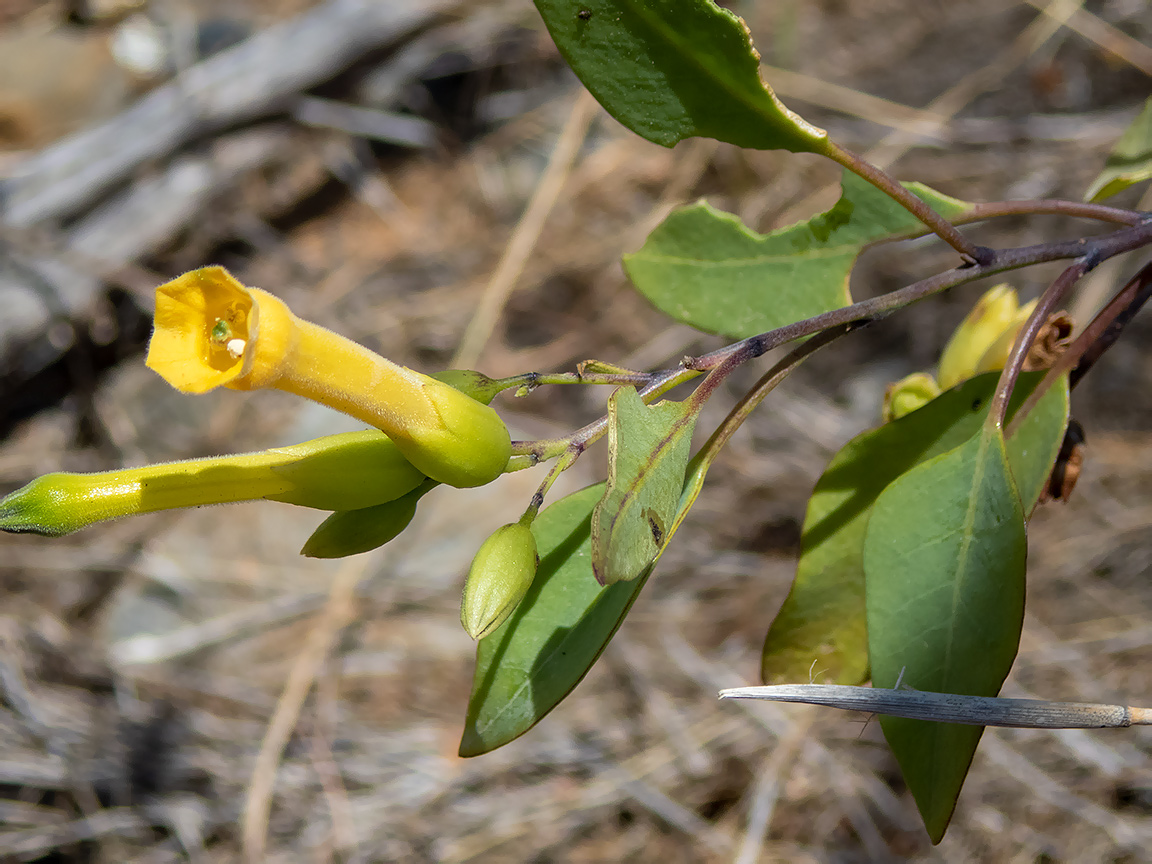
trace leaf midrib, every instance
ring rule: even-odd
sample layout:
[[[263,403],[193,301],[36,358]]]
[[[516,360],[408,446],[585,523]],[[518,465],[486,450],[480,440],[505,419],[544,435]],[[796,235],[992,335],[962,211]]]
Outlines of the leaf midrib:
[[[661,27],[664,18],[651,12],[649,3],[625,1],[638,18],[646,23],[653,32],[682,57],[687,57],[691,65],[706,73],[707,77],[718,83],[725,92],[737,102],[750,109],[753,114],[766,121],[770,130],[774,132],[777,118],[771,114],[764,114],[761,105],[749,98],[735,80],[720,74],[713,68],[702,62],[691,48],[691,40],[680,39],[674,29]],[[797,123],[780,111],[780,120],[791,125],[790,131],[796,138],[815,146],[815,141],[808,141],[814,137],[819,140],[819,136],[811,136]],[[772,98],[773,92],[762,77],[757,63],[756,75],[760,83],[760,90],[775,110],[778,102]],[[725,10],[713,3],[717,19],[725,16]],[[755,51],[750,34],[746,37],[746,50]],[[699,130],[699,125],[689,113],[689,119],[694,129]],[[728,21],[724,26],[735,22]]]

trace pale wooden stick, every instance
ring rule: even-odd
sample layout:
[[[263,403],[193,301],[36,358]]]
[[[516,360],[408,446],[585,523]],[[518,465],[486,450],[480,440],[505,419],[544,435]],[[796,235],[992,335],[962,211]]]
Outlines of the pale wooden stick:
[[[916,719],[972,725],[1057,729],[1080,728],[1121,728],[1136,725],[1152,725],[1152,709],[1098,704],[971,696],[911,690],[897,690],[839,685],[776,685],[732,688],[720,691],[720,698],[749,699],[802,703]]]
[[[67,137],[17,164],[14,176],[6,178],[0,220],[13,227],[26,227],[76,211],[148,159],[162,158],[196,136],[283,110],[287,100],[336,74],[369,51],[395,41],[436,20],[450,9],[457,0],[330,0],[311,11],[263,30],[241,43],[188,68],[169,83],[148,93],[131,107],[105,123]]]

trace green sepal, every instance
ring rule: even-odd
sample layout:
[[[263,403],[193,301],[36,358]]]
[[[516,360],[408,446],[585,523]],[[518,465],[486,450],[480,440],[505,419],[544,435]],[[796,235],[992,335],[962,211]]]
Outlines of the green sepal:
[[[370,551],[388,543],[405,530],[414,517],[420,498],[439,484],[427,479],[421,486],[398,499],[368,508],[336,511],[321,523],[305,543],[299,554],[313,558],[338,558]]]

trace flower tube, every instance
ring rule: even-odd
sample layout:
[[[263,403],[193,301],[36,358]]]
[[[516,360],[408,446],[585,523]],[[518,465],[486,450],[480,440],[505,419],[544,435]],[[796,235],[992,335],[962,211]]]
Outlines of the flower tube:
[[[355,342],[295,316],[281,300],[263,290],[244,287],[223,268],[214,266],[192,271],[158,288],[154,329],[146,364],[179,390],[198,394],[222,386],[238,390],[274,388],[312,399],[375,426],[391,438],[403,455],[427,477],[457,487],[479,486],[502,474],[511,452],[508,431],[496,411],[445,383],[391,362]]]
[[[91,474],[52,473],[38,478],[0,500],[0,531],[60,536],[101,521],[169,509],[263,499],[328,510],[370,508],[403,497],[426,481],[424,477],[400,452],[390,439],[374,430],[329,436],[297,445],[232,456],[188,460]]]

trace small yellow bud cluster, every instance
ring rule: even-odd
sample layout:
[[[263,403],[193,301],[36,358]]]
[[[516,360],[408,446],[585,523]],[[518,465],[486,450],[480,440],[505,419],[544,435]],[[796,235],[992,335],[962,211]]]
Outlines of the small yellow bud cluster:
[[[1035,308],[1036,300],[1020,306],[1016,290],[1005,283],[989,289],[977,302],[951,336],[943,351],[936,377],[924,372],[914,373],[888,386],[882,411],[884,423],[896,419],[922,407],[941,393],[977,375],[1002,369],[1006,364],[1017,337]],[[1049,354],[1058,354],[1062,346],[1046,343],[1065,341],[1071,328],[1070,318],[1062,313],[1052,317],[1038,341],[1043,341]],[[1041,368],[1051,362],[1052,357],[1047,355],[1029,368]]]
[[[1005,283],[991,288],[982,296],[955,331],[944,349],[939,366],[937,380],[943,391],[977,374],[1002,369],[1020,330],[1035,307],[1035,300],[1020,307],[1015,289]]]

